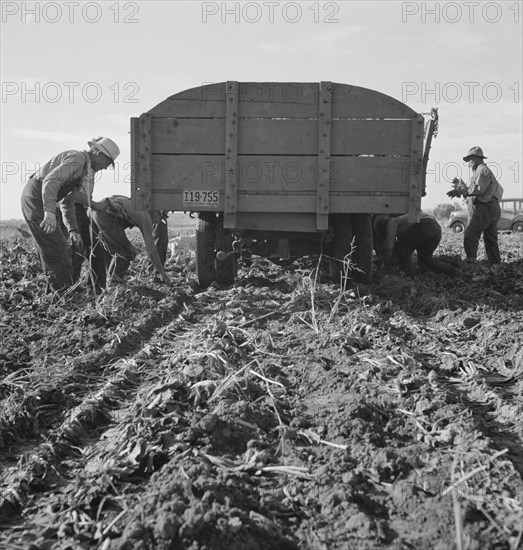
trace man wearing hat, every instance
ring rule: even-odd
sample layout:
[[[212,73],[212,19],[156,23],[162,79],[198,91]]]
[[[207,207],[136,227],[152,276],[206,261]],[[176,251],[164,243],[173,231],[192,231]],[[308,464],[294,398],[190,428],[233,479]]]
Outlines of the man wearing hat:
[[[94,172],[89,170],[82,183],[81,190],[74,197],[74,204],[77,226],[81,239],[79,243],[72,241],[72,264],[73,284],[79,280],[81,273],[83,261],[88,258],[90,266],[90,276],[89,280],[93,283],[94,289],[98,288],[98,274],[105,269],[105,263],[103,255],[99,253],[98,248],[93,246],[91,239],[91,226],[88,214],[88,207],[93,210],[100,211],[107,207],[106,202],[97,202],[93,200],[94,182]],[[97,150],[109,156],[116,145],[109,138],[99,137],[88,142],[91,149]],[[67,222],[64,221],[66,237],[70,234],[71,228],[67,226]],[[60,209],[63,212],[64,206],[61,202]],[[62,216],[62,220],[65,220],[65,216]]]
[[[503,188],[497,180],[492,172],[483,161],[486,157],[479,145],[471,148],[463,159],[472,170],[473,174],[468,189],[462,180],[453,179],[454,189],[446,193],[450,197],[470,197],[472,201],[472,214],[464,235],[464,246],[467,262],[476,263],[479,242],[482,232],[487,257],[490,264],[492,265],[501,263],[497,232],[497,223],[501,215],[501,210],[499,204],[503,194]]]
[[[57,222],[57,205],[62,201],[60,206],[64,222],[72,242],[79,248],[83,245],[76,217],[75,198],[81,190],[83,184],[90,172],[95,173],[112,165],[119,154],[119,148],[111,139],[102,137],[89,142],[89,151],[69,150],[59,154],[51,159],[31,176],[24,188],[21,199],[23,215],[33,236],[42,267],[47,276],[52,290],[57,291],[62,290],[73,284],[71,245]],[[99,211],[104,208],[104,204],[90,201],[89,207]]]

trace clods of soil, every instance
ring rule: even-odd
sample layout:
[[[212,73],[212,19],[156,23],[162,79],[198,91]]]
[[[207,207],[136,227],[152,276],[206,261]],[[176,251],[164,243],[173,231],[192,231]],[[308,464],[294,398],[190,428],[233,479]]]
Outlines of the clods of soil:
[[[306,258],[285,268],[256,257],[249,266],[241,266],[238,279],[232,286],[197,287],[190,250],[168,263],[173,282],[170,287],[154,282],[143,252],[133,265],[127,283],[113,285],[98,297],[81,288],[63,297],[48,296],[30,240],[1,246],[0,447],[0,549],[202,550],[311,549],[516,550],[522,544],[523,262],[519,235],[500,235],[504,263],[491,269],[482,267],[454,278],[421,272],[412,277],[378,271],[369,285],[348,280],[342,289],[324,279],[319,258]],[[462,244],[459,236],[446,232],[439,251],[445,260],[457,263]]]

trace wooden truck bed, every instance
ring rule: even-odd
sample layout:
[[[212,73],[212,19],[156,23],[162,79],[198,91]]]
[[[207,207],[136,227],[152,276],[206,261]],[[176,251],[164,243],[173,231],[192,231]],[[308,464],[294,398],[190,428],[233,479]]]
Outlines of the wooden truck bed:
[[[328,230],[328,214],[375,213],[409,213],[412,222],[419,219],[422,190],[424,118],[403,103],[376,91],[350,85],[327,82],[315,83],[241,83],[233,81],[201,86],[173,95],[139,117],[131,120],[131,152],[132,156],[131,193],[136,208],[202,212],[223,212],[223,228],[237,230],[262,230],[312,232]]]

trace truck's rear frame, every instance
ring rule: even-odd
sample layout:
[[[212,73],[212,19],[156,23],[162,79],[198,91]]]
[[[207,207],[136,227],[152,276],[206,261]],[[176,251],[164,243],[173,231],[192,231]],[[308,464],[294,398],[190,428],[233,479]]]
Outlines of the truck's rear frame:
[[[325,246],[337,247],[336,258],[351,245],[334,246],[334,225],[339,229],[352,220],[361,229],[344,233],[344,239],[370,230],[368,221],[357,220],[360,215],[408,213],[412,222],[419,219],[423,182],[423,117],[404,104],[384,94],[363,88],[330,82],[312,83],[240,83],[232,81],[190,89],[172,96],[131,122],[131,153],[132,157],[131,192],[135,208],[196,212],[204,223],[228,236],[217,240],[232,247],[233,235],[254,239],[273,239],[281,250],[283,241],[292,242],[297,233],[325,251]],[[367,234],[359,246],[367,249],[365,256],[369,255],[369,239]],[[210,244],[200,255],[211,253]]]

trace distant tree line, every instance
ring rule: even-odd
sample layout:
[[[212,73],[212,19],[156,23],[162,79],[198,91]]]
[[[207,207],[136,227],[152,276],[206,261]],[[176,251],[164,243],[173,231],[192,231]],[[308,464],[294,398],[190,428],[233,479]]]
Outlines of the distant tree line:
[[[454,204],[438,204],[434,209],[434,216],[438,219],[446,219],[450,218],[451,213],[455,211],[462,210],[463,206],[457,202],[452,203]]]

